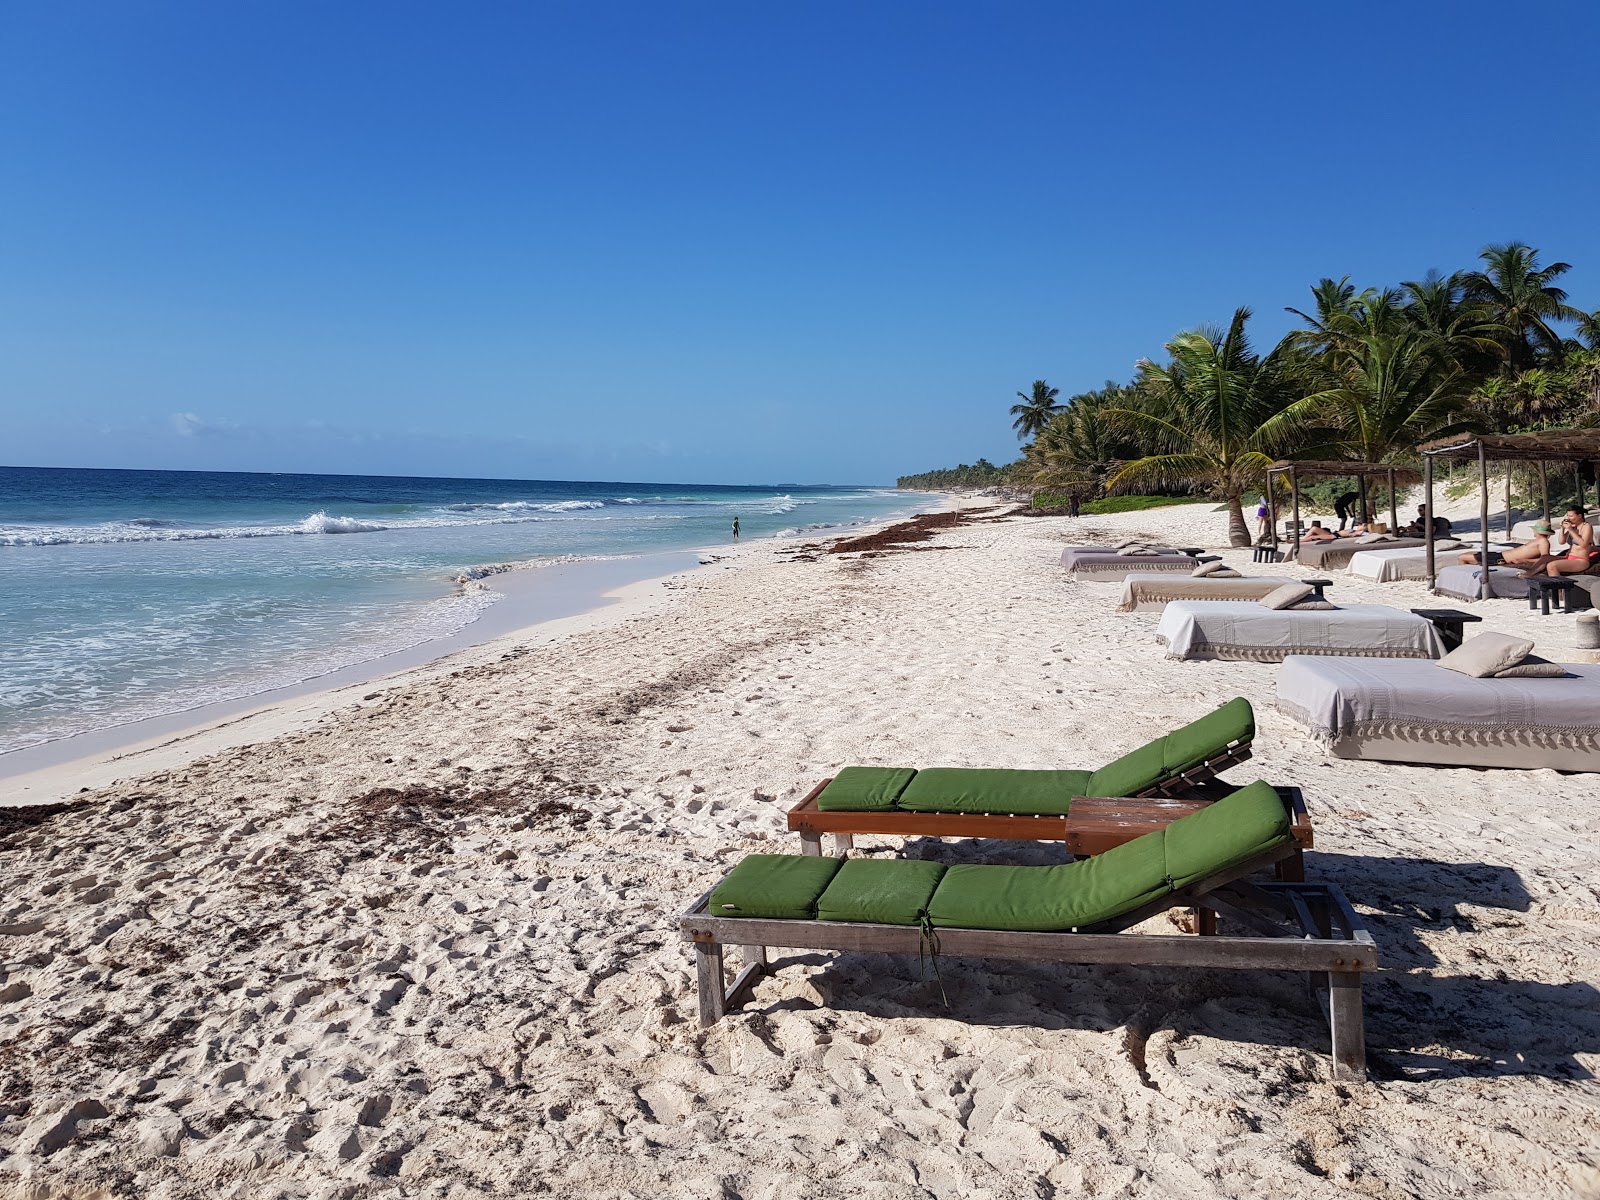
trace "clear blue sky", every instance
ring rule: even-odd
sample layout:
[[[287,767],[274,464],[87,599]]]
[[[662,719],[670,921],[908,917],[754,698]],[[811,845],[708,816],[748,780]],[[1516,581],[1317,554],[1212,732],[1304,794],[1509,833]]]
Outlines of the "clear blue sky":
[[[1469,265],[1483,244],[1519,238],[1570,262],[1574,302],[1600,307],[1599,7],[1589,2],[1349,6],[1249,3],[547,3],[9,1],[0,24],[0,463],[732,482],[859,482],[1016,451],[1005,408],[1039,376],[1070,393],[1122,378],[1178,330],[1254,307],[1258,342],[1270,343],[1323,274],[1376,285]]]

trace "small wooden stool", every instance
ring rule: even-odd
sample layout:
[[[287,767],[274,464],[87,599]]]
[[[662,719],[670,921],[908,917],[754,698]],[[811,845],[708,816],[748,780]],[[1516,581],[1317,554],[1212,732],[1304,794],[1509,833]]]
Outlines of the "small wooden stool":
[[[1560,598],[1563,612],[1570,613],[1576,611],[1574,604],[1574,593],[1577,589],[1573,580],[1563,577],[1535,576],[1530,579],[1527,596],[1530,610],[1537,607],[1542,615],[1549,615],[1551,611],[1551,594],[1555,593]]]

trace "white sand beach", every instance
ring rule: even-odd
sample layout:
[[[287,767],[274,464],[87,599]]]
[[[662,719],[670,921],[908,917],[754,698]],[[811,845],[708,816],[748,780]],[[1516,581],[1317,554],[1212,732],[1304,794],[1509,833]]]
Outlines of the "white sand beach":
[[[0,811],[0,1198],[145,1198],[796,1197],[1575,1197],[1600,1195],[1600,815],[1593,776],[1335,761],[1272,709],[1273,665],[1169,660],[1152,637],[1158,613],[1117,613],[1118,586],[1072,583],[1056,563],[1062,543],[1136,535],[1212,547],[1225,543],[1225,516],[1195,505],[1112,517],[984,519],[878,556],[818,554],[796,540],[748,543],[711,568],[649,585],[598,622],[508,636],[431,669],[346,694],[304,726],[86,793],[67,811]],[[1228,777],[1302,786],[1317,830],[1307,872],[1343,886],[1376,936],[1384,966],[1366,988],[1370,1084],[1331,1082],[1325,1029],[1300,979],[1284,975],[943,961],[949,1008],[913,959],[783,951],[744,1009],[705,1031],[696,1024],[692,961],[675,928],[679,913],[746,852],[797,851],[784,811],[843,764],[1093,767],[1239,694],[1257,705],[1256,757]],[[1061,861],[1054,845],[858,838],[856,853],[1024,863]],[[1573,657],[1574,621],[1503,600],[1476,606],[1484,629],[1525,632],[1548,659]],[[1340,573],[1329,598],[1413,607],[1431,603],[1421,582],[1373,583]],[[1224,551],[1246,573],[1310,574]]]

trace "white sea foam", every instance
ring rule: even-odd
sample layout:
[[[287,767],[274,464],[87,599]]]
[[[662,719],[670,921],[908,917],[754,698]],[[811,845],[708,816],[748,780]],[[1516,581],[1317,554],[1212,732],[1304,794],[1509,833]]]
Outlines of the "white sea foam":
[[[336,516],[320,511],[306,518],[299,526],[298,532],[308,534],[326,534],[380,532],[388,527],[383,525],[364,521],[349,516]]]

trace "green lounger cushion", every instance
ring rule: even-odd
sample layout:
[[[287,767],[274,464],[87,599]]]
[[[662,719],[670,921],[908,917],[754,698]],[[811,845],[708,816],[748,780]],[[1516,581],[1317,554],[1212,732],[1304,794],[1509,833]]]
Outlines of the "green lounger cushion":
[[[902,811],[949,813],[1042,815],[1066,815],[1072,798],[1083,794],[1091,773],[1080,770],[1038,770],[933,768],[920,771],[901,795],[898,806]]]
[[[1114,797],[1133,796],[1220,753],[1235,741],[1253,739],[1255,728],[1253,709],[1247,699],[1238,697],[1212,712],[1121,757],[1094,772],[1088,782],[1086,795]]]
[[[1247,860],[1290,839],[1289,813],[1276,791],[1265,782],[1256,782],[1168,826],[1165,831],[1167,870],[1174,888],[1180,889]]]
[[[916,774],[914,769],[900,768],[849,766],[840,770],[817,797],[817,808],[822,811],[890,811],[895,809],[897,800]]]
[[[846,862],[817,901],[817,915],[819,920],[865,922],[902,925],[917,925],[946,869],[943,864],[913,860],[852,859]]]
[[[840,868],[840,860],[835,858],[793,855],[752,854],[743,859],[710,895],[707,912],[711,916],[793,919],[813,919],[816,914],[816,903]]]
[[[1106,920],[1169,894],[1162,831],[1155,831],[1094,857],[1051,867],[953,866],[947,871],[928,906],[932,923],[937,926],[1019,931],[1064,931]]]

